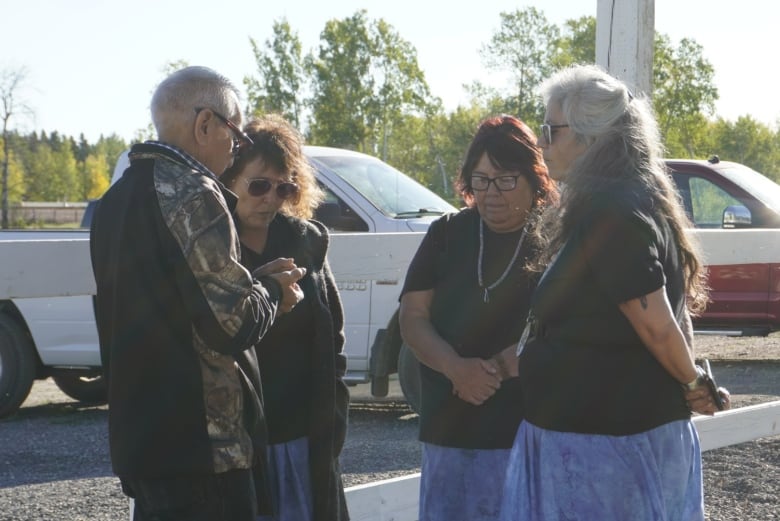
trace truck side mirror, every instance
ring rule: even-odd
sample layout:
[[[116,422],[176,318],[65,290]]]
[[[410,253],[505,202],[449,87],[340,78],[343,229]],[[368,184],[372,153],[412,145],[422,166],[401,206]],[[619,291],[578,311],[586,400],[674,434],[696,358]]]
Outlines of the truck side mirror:
[[[744,206],[733,205],[734,206],[727,206],[723,212],[722,223],[722,228],[744,228],[752,226],[752,216],[750,210]]]

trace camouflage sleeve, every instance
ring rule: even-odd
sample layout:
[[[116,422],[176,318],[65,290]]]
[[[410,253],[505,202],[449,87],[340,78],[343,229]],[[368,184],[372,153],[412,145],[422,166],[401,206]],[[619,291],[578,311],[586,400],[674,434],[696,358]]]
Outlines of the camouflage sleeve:
[[[192,318],[193,326],[208,348],[224,354],[236,353],[256,343],[273,322],[281,295],[281,288],[276,283],[262,285],[239,263],[240,249],[235,225],[216,182],[204,176],[193,175],[176,177],[174,182],[167,182],[164,175],[157,173],[155,179],[159,203],[163,218],[177,246],[171,256],[177,282]]]

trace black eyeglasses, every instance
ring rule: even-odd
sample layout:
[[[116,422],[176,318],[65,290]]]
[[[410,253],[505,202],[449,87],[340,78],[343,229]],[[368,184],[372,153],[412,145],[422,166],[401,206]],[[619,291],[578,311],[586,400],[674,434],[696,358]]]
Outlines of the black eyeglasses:
[[[280,182],[276,183],[264,178],[255,178],[253,179],[244,179],[247,185],[247,191],[250,196],[257,197],[265,195],[275,186],[276,195],[279,199],[286,200],[298,194],[299,188],[297,184],[289,182]]]
[[[552,145],[552,137],[555,129],[562,128],[566,128],[570,126],[567,124],[551,125],[553,124],[541,124],[541,133],[544,140],[547,145]]]
[[[492,178],[481,175],[472,175],[470,183],[470,187],[475,191],[487,191],[489,188],[492,182],[499,191],[510,191],[516,188],[518,178],[522,176],[518,175],[513,175],[499,176]]]
[[[209,109],[213,114],[229,128],[233,134],[232,145],[232,149],[231,151],[234,156],[238,155],[248,147],[254,144],[253,140],[236,125],[230,120],[213,109]],[[204,107],[195,108],[196,114],[205,109]]]

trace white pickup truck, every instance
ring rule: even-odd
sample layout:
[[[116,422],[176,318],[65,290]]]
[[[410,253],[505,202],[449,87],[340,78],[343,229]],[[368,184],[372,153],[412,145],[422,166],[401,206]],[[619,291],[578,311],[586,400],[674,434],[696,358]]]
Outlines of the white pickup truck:
[[[330,257],[345,307],[349,382],[370,382],[374,396],[387,395],[388,376],[397,371],[404,394],[414,408],[419,398],[416,358],[402,344],[395,314],[405,268],[423,233],[432,220],[445,211],[455,211],[452,206],[400,172],[369,156],[335,149],[309,147],[306,151],[328,196],[316,216],[334,231]],[[709,274],[711,302],[704,314],[693,321],[698,333],[765,335],[780,329],[780,186],[745,166],[712,158],[708,161],[666,160],[695,228],[688,230],[700,240]],[[83,401],[103,401],[106,391],[99,376],[99,359],[91,296],[83,296],[0,299],[0,417],[13,413],[26,397],[34,379],[52,376],[66,394]],[[87,280],[88,256],[81,248],[68,249],[67,239],[80,238],[83,246],[86,230],[37,232],[0,232],[0,251],[16,259],[4,260],[0,274],[0,294],[21,295],[1,291],[21,273],[23,277],[45,272],[51,263],[69,264]],[[47,255],[21,254],[19,244],[3,249],[6,241],[58,239],[62,258],[39,258]],[[85,284],[60,293],[35,292],[31,294],[86,295]],[[393,269],[381,269],[380,250]],[[343,261],[351,256],[366,260],[359,264]],[[116,172],[125,170],[121,160]]]
[[[64,297],[15,298],[0,301],[0,417],[12,414],[26,398],[34,380],[51,377],[64,392],[75,399],[87,402],[105,401],[105,388],[100,373],[100,358],[91,296],[68,296]],[[369,234],[425,231],[432,220],[445,212],[456,211],[453,206],[420,184],[380,160],[360,153],[325,147],[306,147],[305,152],[316,171],[317,179],[326,192],[326,199],[318,209],[315,218],[326,224],[333,233]],[[403,277],[380,280],[345,277],[335,273],[345,311],[346,352],[348,359],[347,382],[353,383],[371,382],[374,396],[387,395],[388,376],[396,372],[401,341],[395,316]],[[0,241],[87,239],[88,229],[76,230],[24,231],[0,231]],[[119,177],[127,165],[126,154],[122,154],[115,169],[114,178]],[[88,206],[82,226],[88,228],[93,206]],[[67,262],[67,259],[52,259],[52,262]]]

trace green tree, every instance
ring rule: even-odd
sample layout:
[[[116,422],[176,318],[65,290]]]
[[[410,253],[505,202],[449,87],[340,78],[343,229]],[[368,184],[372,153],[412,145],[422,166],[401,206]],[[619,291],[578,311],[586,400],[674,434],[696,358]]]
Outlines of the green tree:
[[[595,63],[596,18],[592,16],[584,16],[577,19],[570,19],[564,22],[564,27],[558,43],[557,55],[552,59],[556,69],[563,68],[573,64],[584,64]]]
[[[696,157],[700,152],[701,146],[706,144],[706,136],[703,131],[706,127],[706,116],[714,115],[714,106],[719,94],[714,84],[714,69],[711,63],[704,58],[702,46],[693,40],[684,38],[676,48],[672,45],[668,36],[657,33],[655,41],[653,76],[653,103],[659,124],[659,128],[670,155]]]
[[[431,95],[423,72],[419,67],[415,48],[401,37],[388,23],[380,19],[373,24],[374,52],[372,63],[372,76],[377,78],[374,102],[370,106],[373,110],[369,111],[368,124],[370,128],[375,128],[377,132],[372,137],[381,142],[380,156],[387,160],[389,140],[393,132],[393,126],[417,120],[417,116],[409,119],[408,115],[422,116],[439,106],[438,100],[431,102]]]
[[[458,207],[462,202],[454,185],[466,151],[481,120],[485,117],[496,113],[474,100],[470,105],[457,107],[453,112],[434,111],[425,117],[407,116],[396,132],[388,161]]]
[[[110,180],[117,161],[122,152],[126,150],[129,146],[122,138],[115,134],[105,137],[101,135],[94,147],[93,153],[103,157],[107,166],[106,176]]]
[[[109,186],[109,178],[108,174],[109,170],[105,155],[99,154],[90,154],[84,161],[81,169],[80,190],[80,198],[85,201],[100,198]]]
[[[502,12],[500,28],[492,37],[489,43],[481,48],[481,54],[487,67],[491,69],[507,72],[511,78],[511,87],[512,95],[508,97],[507,111],[535,124],[543,117],[536,90],[539,84],[552,73],[555,59],[559,54],[560,28],[548,22],[542,11],[532,7],[528,7],[510,12]]]
[[[382,20],[372,22],[367,19],[365,9],[344,20],[329,20],[321,36],[321,42],[316,56],[308,55],[307,68],[312,77],[311,122],[309,129],[311,142],[354,149],[386,157],[387,144],[393,135],[393,125],[401,121],[405,115],[427,113],[429,104],[435,104],[436,100],[429,100],[429,90],[423,74],[419,68],[415,49],[400,37],[392,27]]]
[[[30,115],[32,111],[22,97],[26,85],[27,71],[24,67],[16,69],[5,69],[0,72],[0,119],[2,123],[2,142],[3,146],[2,153],[2,170],[0,178],[0,227],[6,230],[9,226],[8,212],[11,152],[10,139],[11,119],[20,116]]]
[[[8,172],[7,185],[8,200],[9,204],[22,201],[25,191],[24,172],[22,163],[15,157],[14,147],[6,147],[4,139],[0,138],[0,161],[7,165]],[[7,150],[9,155],[6,162],[5,150]],[[9,139],[13,136],[9,135]]]
[[[733,161],[744,164],[764,174],[780,183],[780,152],[778,148],[778,132],[773,132],[769,127],[747,115],[739,117],[734,123],[719,117],[715,122],[710,123],[708,129],[712,139],[710,153],[718,155],[721,159]]]
[[[26,169],[26,176],[27,188],[26,199],[33,201],[72,201],[81,199],[78,189],[76,160],[70,147],[57,138],[48,142],[43,142],[38,145],[36,151],[32,154],[30,163]]]
[[[265,41],[264,48],[260,47],[254,39],[250,37],[250,42],[257,67],[258,78],[247,74],[243,81],[248,93],[248,113],[258,115],[268,113],[277,113],[282,115],[298,128],[300,128],[304,103],[303,89],[306,82],[306,76],[301,42],[297,33],[292,31],[286,18],[273,23],[273,37]]]
[[[312,110],[312,119],[309,129],[312,143],[364,150],[369,130],[366,126],[368,107],[373,91],[373,79],[370,75],[371,56],[373,52],[365,10],[343,20],[329,20],[321,34],[321,41],[316,58],[310,54],[307,60],[307,67],[311,72],[313,81]]]

